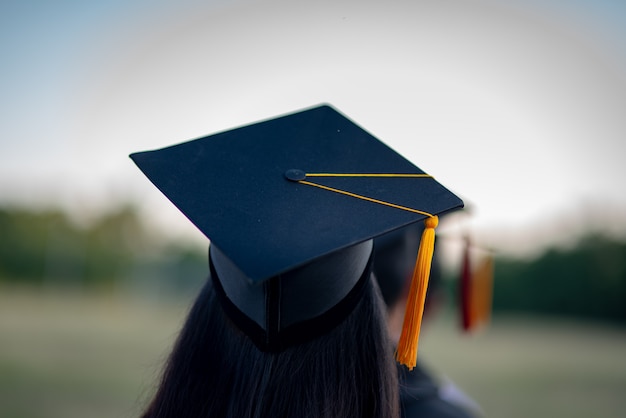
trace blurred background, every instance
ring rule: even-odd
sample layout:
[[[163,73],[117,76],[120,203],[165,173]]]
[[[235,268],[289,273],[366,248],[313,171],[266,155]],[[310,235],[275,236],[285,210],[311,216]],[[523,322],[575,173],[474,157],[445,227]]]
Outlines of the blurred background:
[[[195,293],[207,275],[207,241],[141,174],[127,157],[131,152],[161,147],[328,102],[468,201],[471,215],[450,217],[440,228],[447,306],[426,328],[419,355],[443,377],[452,380],[479,403],[487,416],[618,417],[626,410],[626,154],[626,4],[617,0],[523,0],[361,1],[181,0],[82,2],[75,0],[4,0],[0,8],[0,417],[136,417],[153,392],[156,378]],[[476,251],[494,256],[493,310],[488,328],[470,334],[460,331],[458,288],[463,249],[461,237],[469,235]]]

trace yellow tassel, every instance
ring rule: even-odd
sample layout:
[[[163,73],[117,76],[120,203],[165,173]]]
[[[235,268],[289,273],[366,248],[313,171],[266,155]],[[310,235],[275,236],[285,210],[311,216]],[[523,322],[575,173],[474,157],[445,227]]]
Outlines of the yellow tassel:
[[[474,294],[475,306],[473,314],[474,320],[477,325],[485,326],[489,323],[491,315],[493,281],[493,257],[489,253],[481,265],[474,274]]]
[[[400,363],[406,366],[411,370],[415,367],[417,358],[418,342],[424,308],[424,306],[430,273],[435,241],[435,229],[438,224],[438,216],[431,216],[425,220],[425,228],[423,232],[407,301],[403,325],[401,334],[396,351],[396,360]]]

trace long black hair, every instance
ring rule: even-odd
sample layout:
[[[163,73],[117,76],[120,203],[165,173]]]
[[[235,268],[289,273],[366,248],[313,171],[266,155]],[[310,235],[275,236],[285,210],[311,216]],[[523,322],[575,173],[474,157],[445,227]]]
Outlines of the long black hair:
[[[193,306],[166,365],[161,381],[154,398],[141,418],[201,418],[206,417],[259,418],[272,417],[323,418],[356,417],[389,418],[399,416],[397,378],[391,347],[387,336],[382,299],[375,281],[368,279],[361,302],[347,318],[326,335],[308,342],[290,347],[278,353],[261,352],[244,334],[239,331],[223,312],[210,279],[205,284]]]

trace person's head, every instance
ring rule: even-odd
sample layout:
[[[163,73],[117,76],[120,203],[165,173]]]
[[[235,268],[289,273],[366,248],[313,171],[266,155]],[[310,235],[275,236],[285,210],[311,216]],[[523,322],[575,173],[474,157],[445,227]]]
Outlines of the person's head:
[[[232,416],[392,416],[395,405],[394,367],[389,366],[391,344],[387,343],[374,283],[370,283],[372,238],[424,219],[429,238],[434,233],[438,214],[462,206],[462,201],[417,167],[331,107],[325,105],[157,150],[131,154],[131,158],[162,192],[211,240],[211,282],[190,318],[172,356],[160,390],[147,416],[166,417],[165,404],[178,411],[188,407],[202,417],[210,406],[216,415],[232,412]],[[416,344],[406,346],[398,360],[410,366],[416,356]],[[405,341],[412,341],[419,332],[419,320],[407,322]],[[432,252],[428,243],[423,259],[425,267]],[[417,282],[427,281],[425,268]],[[421,297],[412,307],[421,307]]]
[[[394,364],[383,315],[383,304],[376,282],[370,278],[370,263],[371,241],[324,258],[292,275],[292,281],[307,280],[306,275],[319,274],[319,281],[332,285],[332,274],[352,275],[354,286],[336,305],[347,312],[335,312],[332,318],[310,321],[295,334],[285,334],[275,339],[271,347],[264,343],[269,336],[252,339],[249,335],[262,327],[242,321],[232,310],[231,298],[226,294],[246,282],[232,285],[236,273],[220,251],[211,251],[212,276],[205,285],[192,308],[168,362],[155,397],[144,414],[143,418],[183,417],[393,417],[398,415],[397,383]],[[302,313],[303,308],[291,303],[281,307],[283,314],[293,318],[295,312]],[[290,292],[288,281],[284,281],[286,294]],[[249,315],[263,314],[248,311]],[[335,288],[341,295],[344,290]],[[308,303],[315,310],[315,303]]]

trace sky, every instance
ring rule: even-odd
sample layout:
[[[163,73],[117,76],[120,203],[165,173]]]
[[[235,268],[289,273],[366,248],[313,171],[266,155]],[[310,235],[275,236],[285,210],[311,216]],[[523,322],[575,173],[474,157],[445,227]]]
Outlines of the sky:
[[[196,230],[162,197],[132,164],[127,154],[173,144],[327,102],[442,182],[469,203],[473,216],[467,223],[487,244],[520,248],[532,244],[531,235],[543,240],[568,235],[587,223],[626,236],[626,116],[626,4],[617,0],[553,0],[327,1],[319,2],[242,0],[204,2],[188,0],[174,2],[138,0],[104,2],[0,0],[0,115],[0,206],[61,207],[86,220],[125,201],[138,205],[147,220],[174,234],[199,236]]]

